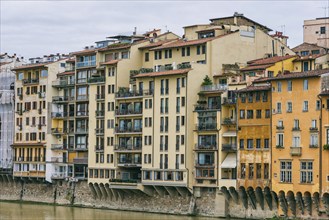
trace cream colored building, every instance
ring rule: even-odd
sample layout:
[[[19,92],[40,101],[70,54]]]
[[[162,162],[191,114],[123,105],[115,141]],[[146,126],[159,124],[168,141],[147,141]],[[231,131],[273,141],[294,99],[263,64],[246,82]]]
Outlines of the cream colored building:
[[[312,44],[316,44],[319,46],[329,48],[329,22],[329,18],[327,17],[320,17],[322,18],[318,18],[304,21],[303,30],[304,42]]]

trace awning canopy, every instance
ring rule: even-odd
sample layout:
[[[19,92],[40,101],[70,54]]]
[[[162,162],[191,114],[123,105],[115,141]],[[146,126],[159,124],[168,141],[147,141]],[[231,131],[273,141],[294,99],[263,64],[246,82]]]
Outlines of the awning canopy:
[[[224,160],[221,165],[221,168],[236,168],[237,164],[236,159],[237,161],[236,154],[232,153],[229,153]]]
[[[227,131],[223,133],[222,136],[225,137],[236,137],[237,136],[237,132],[235,131]]]

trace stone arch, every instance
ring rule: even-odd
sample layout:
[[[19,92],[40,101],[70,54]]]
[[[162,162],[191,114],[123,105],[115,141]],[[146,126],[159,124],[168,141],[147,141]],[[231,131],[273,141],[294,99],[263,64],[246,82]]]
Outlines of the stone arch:
[[[239,202],[239,195],[235,188],[231,186],[230,188],[229,186],[229,191],[232,198],[237,205]]]
[[[297,207],[301,212],[302,215],[304,215],[304,211],[305,207],[302,193],[300,191],[296,193],[296,203]]]
[[[291,211],[294,216],[296,216],[296,202],[294,192],[290,191],[288,191],[287,196],[287,202]]]
[[[90,183],[88,184],[93,197],[95,199],[97,195],[95,188],[94,189],[93,183]]]
[[[313,198],[313,203],[318,214],[320,215],[320,194],[318,192],[314,192],[313,195],[312,200]]]
[[[243,205],[244,205],[245,209],[248,209],[248,197],[244,186],[240,186],[239,189],[239,196],[241,200]]]
[[[304,191],[304,198],[305,210],[309,213],[307,214],[312,215],[312,197],[310,192],[306,191],[305,193]]]
[[[326,212],[327,216],[329,216],[329,193],[324,193],[322,197],[322,201],[324,205]]]
[[[223,186],[221,188],[221,192],[223,193],[226,200],[228,203],[230,201],[232,197],[231,196],[228,190],[227,191],[227,187]]]
[[[288,212],[288,207],[287,202],[285,196],[285,192],[281,190],[280,192],[279,190],[278,199],[279,203],[282,210],[285,216],[287,216]]]
[[[261,207],[262,210],[264,210],[264,194],[262,188],[258,186],[257,188],[256,186],[255,193],[256,199],[258,203]]]

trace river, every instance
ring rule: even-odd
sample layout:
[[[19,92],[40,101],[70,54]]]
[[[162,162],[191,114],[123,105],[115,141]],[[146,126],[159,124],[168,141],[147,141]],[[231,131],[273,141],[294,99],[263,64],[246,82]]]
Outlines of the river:
[[[159,214],[136,212],[123,211],[119,211],[100,209],[82,208],[76,207],[56,206],[40,204],[17,203],[9,202],[0,202],[0,220],[35,220],[39,219],[50,220],[60,219],[64,220],[68,219],[87,220],[91,219],[100,220],[127,220],[155,220],[159,219],[170,220],[214,220],[214,218],[198,217],[186,216],[182,216]]]

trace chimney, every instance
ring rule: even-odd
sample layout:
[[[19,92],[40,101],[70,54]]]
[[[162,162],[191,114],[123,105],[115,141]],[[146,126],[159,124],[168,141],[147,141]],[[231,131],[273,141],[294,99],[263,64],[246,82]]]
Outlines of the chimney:
[[[134,30],[133,35],[136,35],[137,33],[137,27],[134,27]]]

